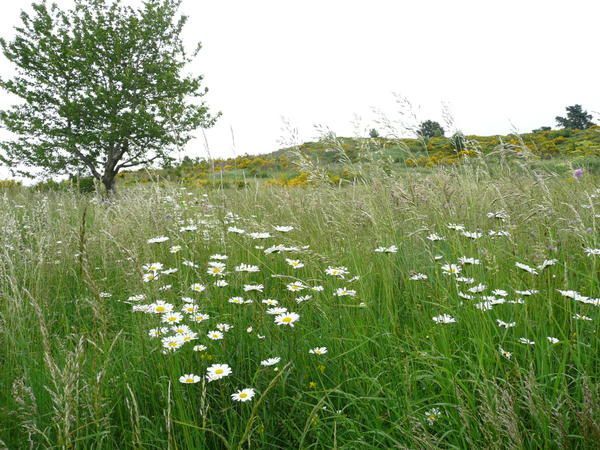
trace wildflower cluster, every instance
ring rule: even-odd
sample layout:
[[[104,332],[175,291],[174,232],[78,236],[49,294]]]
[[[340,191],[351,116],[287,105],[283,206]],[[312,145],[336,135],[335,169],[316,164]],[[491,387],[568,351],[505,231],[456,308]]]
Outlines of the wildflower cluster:
[[[308,246],[276,244],[266,247],[252,242],[270,241],[281,235],[293,232],[296,227],[285,225],[274,225],[271,230],[250,231],[243,227],[243,220],[235,213],[227,213],[221,222],[210,215],[193,221],[180,221],[179,230],[173,230],[172,235],[147,239],[148,244],[155,246],[168,242],[178,243],[169,247],[171,269],[162,262],[153,262],[142,265],[142,280],[149,292],[129,297],[134,312],[141,312],[153,317],[154,326],[147,332],[150,337],[156,339],[163,354],[171,356],[186,353],[181,360],[190,371],[180,376],[179,381],[183,384],[195,384],[204,381],[209,384],[230,377],[247,383],[255,377],[245,369],[236,368],[234,355],[227,356],[226,347],[236,346],[240,339],[256,339],[256,347],[265,355],[254,362],[255,370],[277,367],[282,361],[282,356],[273,356],[268,344],[269,339],[284,339],[302,326],[302,308],[313,303],[338,298],[346,303],[359,295],[351,285],[360,278],[351,276],[348,267],[329,265],[323,268],[310,268],[321,273],[322,285],[313,278],[302,279],[308,263],[301,256],[309,250]],[[221,251],[213,252],[204,261],[200,261],[189,242],[199,233],[208,244],[214,240],[226,243]],[[256,249],[251,261],[237,261],[223,249],[237,246]],[[232,401],[249,402],[256,394],[256,387],[247,387],[231,393]],[[328,354],[327,347],[317,346],[307,349],[307,353],[322,358]],[[273,272],[272,265],[283,268],[283,273]],[[202,356],[193,359],[186,355],[188,351]],[[247,330],[245,334],[235,333],[235,329]]]

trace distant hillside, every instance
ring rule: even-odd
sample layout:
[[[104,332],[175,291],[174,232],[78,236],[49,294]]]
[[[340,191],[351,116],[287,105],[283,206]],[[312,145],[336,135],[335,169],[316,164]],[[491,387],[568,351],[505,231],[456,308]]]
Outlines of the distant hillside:
[[[356,163],[380,161],[400,167],[427,167],[456,164],[462,159],[482,155],[507,155],[526,156],[534,160],[547,161],[579,161],[585,165],[591,165],[594,170],[600,170],[600,127],[596,126],[585,130],[556,130],[540,131],[518,135],[494,136],[483,136],[467,135],[462,138],[435,137],[425,140],[419,139],[359,138],[331,137],[315,142],[307,142],[297,147],[281,149],[270,154],[256,155],[245,155],[234,158],[196,161],[187,159],[177,166],[149,171],[128,172],[120,175],[122,184],[146,182],[156,178],[193,185],[219,184],[241,186],[250,179],[257,178],[274,185],[295,186],[306,185],[308,177],[304,169],[311,164],[324,167],[332,183],[337,183],[340,179],[351,178],[351,166]]]
[[[364,163],[382,164],[389,168],[429,167],[458,164],[462,160],[483,155],[492,158],[496,156],[526,157],[539,165],[552,167],[576,165],[600,173],[600,125],[583,130],[572,130],[568,129],[539,131],[518,135],[433,137],[428,139],[352,138],[330,136],[315,142],[308,142],[293,148],[285,148],[268,154],[256,155],[245,155],[234,158],[209,160],[193,160],[185,157],[181,163],[168,167],[136,170],[119,174],[119,185],[124,186],[155,181],[181,183],[188,186],[208,186],[243,187],[250,179],[259,179],[268,184],[283,186],[304,186],[309,184],[309,172],[316,167],[334,184],[355,178],[355,167]],[[91,188],[93,183],[91,179],[80,179],[80,186]],[[47,187],[55,187],[56,183],[45,183]]]

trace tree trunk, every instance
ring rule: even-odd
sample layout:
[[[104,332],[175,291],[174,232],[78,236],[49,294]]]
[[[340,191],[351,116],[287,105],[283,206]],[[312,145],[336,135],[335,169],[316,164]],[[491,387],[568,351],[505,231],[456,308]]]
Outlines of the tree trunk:
[[[102,176],[101,180],[105,188],[105,194],[107,198],[113,197],[115,195],[116,191],[116,173],[106,173]]]

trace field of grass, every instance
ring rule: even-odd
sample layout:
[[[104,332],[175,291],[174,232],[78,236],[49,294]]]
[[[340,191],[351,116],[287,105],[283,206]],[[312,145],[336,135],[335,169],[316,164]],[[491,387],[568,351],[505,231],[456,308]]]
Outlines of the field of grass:
[[[514,163],[490,167],[474,158],[462,165],[381,173],[340,187],[326,183],[294,189],[250,183],[245,189],[209,190],[148,185],[122,189],[112,202],[72,192],[7,191],[0,198],[0,440],[8,448],[125,449],[238,449],[362,449],[407,448],[505,449],[598,448],[600,440],[600,343],[598,333],[600,294],[600,178],[587,172],[579,179]],[[231,395],[247,387],[249,401],[235,401]],[[213,364],[227,364],[232,372],[220,374]],[[243,264],[258,267],[258,272],[240,270]]]

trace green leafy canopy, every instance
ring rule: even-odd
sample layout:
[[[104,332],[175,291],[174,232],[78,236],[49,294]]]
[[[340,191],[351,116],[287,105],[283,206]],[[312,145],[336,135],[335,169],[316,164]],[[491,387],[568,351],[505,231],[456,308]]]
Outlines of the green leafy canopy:
[[[32,5],[32,12],[21,12],[21,22],[12,41],[0,40],[4,56],[16,66],[16,75],[11,79],[0,79],[0,87],[21,99],[20,103],[0,113],[0,123],[14,136],[1,144],[0,160],[19,173],[27,175],[32,167],[40,167],[50,174],[78,173],[87,172],[103,182],[108,191],[114,190],[114,178],[121,169],[157,162],[167,162],[172,151],[188,142],[194,129],[213,126],[218,114],[212,117],[202,99],[208,90],[202,87],[203,76],[183,74],[183,70],[200,49],[200,44],[190,57],[185,50],[180,36],[187,18],[178,14],[180,0],[147,0],[138,8],[122,5],[120,1],[94,0],[77,0],[71,10],[62,10],[55,4],[49,5],[44,1]]]
[[[567,115],[566,117],[558,116],[556,118],[557,123],[561,126],[567,129],[579,129],[581,130],[586,129],[594,125],[592,121],[592,115],[585,111],[581,105],[577,104],[566,107]]]

